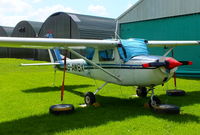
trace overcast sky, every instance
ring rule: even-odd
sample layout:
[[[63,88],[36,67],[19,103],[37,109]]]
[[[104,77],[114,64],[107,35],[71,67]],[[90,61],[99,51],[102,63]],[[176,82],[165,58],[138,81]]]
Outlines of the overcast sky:
[[[83,14],[89,15],[100,16],[105,17],[116,18],[119,16],[131,6],[136,2],[139,0],[0,0],[0,25],[3,26],[13,26],[13,27],[19,22],[23,20],[27,20],[44,22],[48,16],[49,16],[53,13],[61,11],[63,12],[67,12]]]

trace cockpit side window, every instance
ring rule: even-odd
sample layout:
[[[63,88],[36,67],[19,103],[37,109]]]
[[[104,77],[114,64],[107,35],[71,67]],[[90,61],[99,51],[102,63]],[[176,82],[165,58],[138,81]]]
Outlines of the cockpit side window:
[[[85,52],[85,57],[90,60],[92,60],[94,55],[95,49],[90,47],[88,47],[86,48],[84,54]]]
[[[113,61],[114,59],[114,50],[112,49],[109,49],[105,50],[100,50],[99,53],[99,61]]]

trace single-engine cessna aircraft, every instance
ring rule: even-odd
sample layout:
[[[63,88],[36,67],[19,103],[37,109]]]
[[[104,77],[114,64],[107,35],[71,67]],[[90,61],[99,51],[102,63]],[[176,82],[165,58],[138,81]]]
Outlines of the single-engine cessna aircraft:
[[[141,97],[145,97],[149,91],[151,91],[150,106],[155,106],[161,102],[154,94],[154,87],[165,83],[173,76],[178,66],[185,65],[190,65],[193,63],[189,61],[178,61],[171,57],[166,56],[172,51],[174,47],[178,46],[191,45],[200,45],[200,41],[149,41],[141,39],[115,40],[103,40],[69,39],[38,38],[22,38],[0,37],[0,47],[28,48],[49,49],[49,52],[52,63],[27,64],[23,64],[24,66],[29,65],[55,65],[57,69],[64,70],[63,79],[65,76],[65,71],[75,74],[105,81],[105,83],[94,92],[89,92],[85,94],[85,102],[88,106],[95,102],[95,96],[99,90],[100,90],[108,83],[112,83],[125,86],[138,86],[137,91],[137,95]],[[148,53],[147,47],[166,47],[170,49],[162,56],[153,56]],[[67,50],[73,54],[81,59],[70,59],[65,56],[61,55],[58,49],[63,49]],[[74,49],[79,48],[85,49],[85,55],[78,54]],[[63,84],[61,89],[62,93],[61,100],[62,100],[64,89],[64,79],[63,80]]]

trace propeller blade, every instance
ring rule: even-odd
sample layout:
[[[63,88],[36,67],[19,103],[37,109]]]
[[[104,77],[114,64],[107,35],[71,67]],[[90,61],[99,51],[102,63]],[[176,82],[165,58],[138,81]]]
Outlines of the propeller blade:
[[[67,67],[66,62],[66,54],[64,57],[64,66],[63,77],[61,91],[61,101],[63,101],[64,93],[65,82],[66,68],[67,68],[66,65]]]

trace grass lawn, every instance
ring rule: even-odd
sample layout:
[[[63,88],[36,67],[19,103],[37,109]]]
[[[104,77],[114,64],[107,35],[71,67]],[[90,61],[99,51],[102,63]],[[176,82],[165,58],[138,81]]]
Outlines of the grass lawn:
[[[85,92],[90,91],[94,92],[95,89],[103,83],[103,82],[90,79],[70,74],[67,73],[64,99],[63,103],[73,104],[77,110],[73,113],[68,115],[56,116],[49,114],[48,110],[51,105],[60,104],[60,88],[62,77],[62,72],[58,71],[56,77],[56,85],[52,86],[54,69],[50,66],[22,67],[18,65],[21,63],[31,63],[35,61],[15,59],[0,59],[0,135],[67,135],[117,135],[188,135],[199,135],[200,131],[200,80],[190,79],[177,79],[178,89],[184,89],[187,93],[187,95],[182,97],[175,97],[165,96],[166,89],[173,89],[173,81],[168,82],[164,87],[158,86],[155,91],[163,103],[173,104],[180,106],[182,111],[180,115],[175,115],[157,114],[146,108],[144,108],[144,103],[148,102],[149,98],[142,99],[130,95],[135,95],[135,88],[131,87],[126,87],[110,84],[106,86],[103,90],[98,93],[97,100],[102,105],[96,108],[94,107],[80,108],[79,104],[83,103],[83,96]]]

